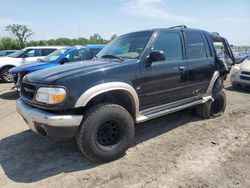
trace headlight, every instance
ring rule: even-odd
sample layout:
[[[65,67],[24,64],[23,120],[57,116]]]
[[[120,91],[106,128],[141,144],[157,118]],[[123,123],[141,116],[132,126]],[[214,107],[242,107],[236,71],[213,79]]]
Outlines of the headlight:
[[[240,70],[240,65],[237,64],[232,67],[232,72],[235,73],[239,72]]]
[[[37,102],[40,102],[48,104],[56,104],[60,103],[64,101],[66,97],[66,90],[62,88],[50,88],[42,87],[37,90],[36,96],[35,98]]]

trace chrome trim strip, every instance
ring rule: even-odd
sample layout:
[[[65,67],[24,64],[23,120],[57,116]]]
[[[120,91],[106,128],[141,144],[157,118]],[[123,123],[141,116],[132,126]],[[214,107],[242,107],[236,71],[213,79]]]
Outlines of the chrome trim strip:
[[[110,83],[105,83],[97,85],[89,89],[82,94],[79,98],[75,104],[75,107],[82,107],[86,106],[89,101],[98,95],[109,91],[120,90],[124,91],[128,93],[131,100],[134,104],[133,103],[135,110],[135,116],[137,116],[139,111],[139,99],[137,94],[134,88],[130,85],[126,83],[122,82],[108,82]]]
[[[139,114],[136,119],[137,124],[138,123],[141,123],[158,117],[172,113],[185,109],[189,107],[195,106],[196,105],[205,103],[210,100],[213,100],[212,96],[205,96],[207,97],[202,97],[202,98],[195,101],[189,103],[185,103],[182,105],[176,107],[170,108],[166,108],[172,104],[169,104],[171,103],[162,105],[155,107],[153,107],[149,109],[147,109],[143,111],[139,112]],[[150,114],[150,111],[152,111],[152,114]],[[184,99],[186,100],[181,100],[184,101],[189,99]],[[158,111],[155,110],[158,108]]]
[[[210,81],[209,85],[206,92],[207,95],[211,95],[213,87],[218,77],[220,76],[219,71],[215,71],[211,80]]]
[[[81,120],[82,122],[83,115],[59,115],[47,112],[47,111],[36,108],[29,105],[25,103],[22,99],[17,99],[16,104],[17,112],[24,118],[31,130],[37,133],[37,131],[35,127],[35,123],[37,123],[54,127],[76,127],[80,126]]]

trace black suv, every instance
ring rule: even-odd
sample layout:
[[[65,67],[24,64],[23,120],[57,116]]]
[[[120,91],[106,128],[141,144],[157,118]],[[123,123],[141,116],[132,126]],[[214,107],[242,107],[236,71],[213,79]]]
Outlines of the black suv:
[[[143,122],[187,108],[193,107],[202,118],[209,118],[219,116],[224,112],[226,105],[226,99],[223,89],[223,81],[230,70],[230,66],[235,62],[227,40],[216,33],[209,33],[205,31],[194,29],[190,29],[185,26],[176,26],[171,28],[147,30],[123,35],[115,39],[101,51],[93,60],[65,65],[35,72],[25,76],[21,89],[21,98],[17,100],[17,110],[34,132],[45,136],[57,138],[68,138],[76,137],[77,143],[81,151],[92,161],[107,161],[117,159],[125,152],[134,136],[134,124]]]

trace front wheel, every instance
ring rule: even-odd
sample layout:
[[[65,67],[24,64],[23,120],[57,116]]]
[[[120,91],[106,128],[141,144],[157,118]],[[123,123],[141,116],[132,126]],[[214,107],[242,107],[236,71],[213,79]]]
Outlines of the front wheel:
[[[78,147],[87,158],[92,161],[109,161],[114,160],[118,158],[123,155],[129,146],[132,141],[134,137],[134,123],[133,119],[127,110],[120,106],[115,104],[105,103],[96,105],[87,110],[82,121],[81,126],[77,133],[76,138]]]
[[[3,68],[0,74],[1,80],[6,83],[12,83],[14,79],[13,73],[12,75],[9,71],[12,67],[5,67],[7,68]]]
[[[220,90],[218,93],[213,96],[214,100],[214,101],[211,100],[203,104],[197,106],[195,109],[197,115],[203,118],[211,118],[220,116],[224,113],[226,106],[226,96],[223,90]]]

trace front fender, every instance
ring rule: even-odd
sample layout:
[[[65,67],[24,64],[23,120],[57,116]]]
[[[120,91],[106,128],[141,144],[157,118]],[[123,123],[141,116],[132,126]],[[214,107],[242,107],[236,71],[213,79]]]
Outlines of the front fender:
[[[90,100],[97,96],[101,94],[109,91],[120,90],[125,91],[128,93],[131,100],[134,106],[136,115],[137,116],[139,112],[139,99],[137,93],[134,88],[130,85],[126,83],[122,82],[108,82],[110,83],[105,83],[99,84],[90,88],[87,90],[80,96],[75,104],[75,107],[83,107],[87,105]]]

